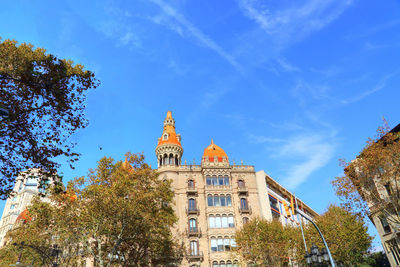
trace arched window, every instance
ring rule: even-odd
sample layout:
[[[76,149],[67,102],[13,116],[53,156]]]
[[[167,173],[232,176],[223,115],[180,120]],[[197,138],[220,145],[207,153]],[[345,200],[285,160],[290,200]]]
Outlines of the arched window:
[[[223,244],[223,239],[222,237],[218,237],[217,242],[218,247],[218,251],[223,251],[224,243]]]
[[[224,185],[224,181],[223,176],[219,176],[218,179],[218,184],[219,186],[223,186]]]
[[[175,165],[178,166],[179,164],[179,160],[177,154],[175,157]]]
[[[242,210],[247,210],[248,208],[247,199],[245,198],[241,198],[240,201],[240,205],[242,206],[240,206]]]
[[[162,156],[160,156],[159,159],[159,166],[162,166],[163,164],[162,160]]]
[[[230,251],[231,249],[231,239],[229,237],[225,237],[224,240],[224,250],[226,251]]]
[[[242,218],[243,224],[243,225],[247,224],[249,222],[249,218],[245,217]]]
[[[228,219],[226,215],[223,215],[221,219],[222,228],[228,228]]]
[[[218,262],[214,261],[212,265],[212,267],[219,267]]]
[[[194,181],[192,180],[188,180],[188,188],[192,188],[193,190],[195,188],[194,183]]]
[[[212,237],[210,243],[211,241],[211,251],[214,252],[218,251],[217,241],[215,237]]]
[[[207,186],[211,186],[212,184],[212,180],[210,176],[206,176],[206,182]]]
[[[211,215],[209,218],[209,227],[211,228],[215,228],[216,226],[215,217]]]
[[[226,264],[226,267],[232,267],[232,262],[228,260]]]
[[[214,206],[220,206],[220,200],[219,195],[214,195]]]
[[[218,214],[215,218],[215,228],[221,228],[222,225],[221,218]]]
[[[212,176],[212,182],[213,186],[217,186],[218,185],[218,181],[216,176],[214,176],[216,175]]]
[[[233,264],[233,267],[238,267],[238,261],[235,260]]]
[[[169,165],[174,165],[174,158],[173,154],[170,154],[169,157]]]
[[[198,250],[198,242],[193,240],[193,241],[190,242],[190,249],[191,255],[199,255]]]
[[[168,138],[168,134],[164,134],[163,139],[163,140],[167,140]]]
[[[189,218],[189,231],[192,232],[197,232],[197,220],[195,218],[191,218],[190,220]]]
[[[226,198],[226,206],[232,206],[231,195],[227,195]]]
[[[220,205],[222,206],[226,206],[226,200],[225,195],[220,195]]]
[[[230,177],[226,176],[224,178],[224,184],[225,186],[229,186],[230,182],[229,184],[229,178]]]
[[[214,206],[214,199],[212,195],[210,193],[207,197],[208,206]]]
[[[243,180],[239,180],[238,183],[238,187],[241,188],[245,188],[245,184]]]
[[[195,211],[196,209],[196,203],[195,199],[191,199],[193,198],[189,199],[189,211]]]
[[[236,243],[234,238],[231,238],[231,247],[236,247]]]
[[[235,227],[234,226],[234,220],[233,215],[229,215],[228,218],[228,226],[231,228]]]
[[[225,262],[224,261],[220,261],[220,263],[219,267],[226,267]]]

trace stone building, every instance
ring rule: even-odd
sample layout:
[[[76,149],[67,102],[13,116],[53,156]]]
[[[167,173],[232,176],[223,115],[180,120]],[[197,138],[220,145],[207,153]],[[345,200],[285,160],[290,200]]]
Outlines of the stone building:
[[[400,266],[400,214],[398,202],[399,198],[398,196],[400,191],[399,176],[397,173],[399,166],[392,162],[393,163],[388,163],[387,169],[382,167],[376,166],[377,174],[362,180],[363,185],[357,187],[361,197],[365,200],[368,206],[370,219],[376,228],[380,238],[387,257],[391,266]],[[351,178],[353,183],[357,185],[358,177],[364,173],[357,167],[355,174],[349,173],[350,167],[345,170]],[[390,131],[391,134],[396,134],[400,133],[400,124],[399,124]],[[383,173],[387,172],[390,174],[389,178],[382,179],[379,173]],[[351,165],[356,165],[357,160],[362,160],[362,154],[352,161]],[[398,161],[398,150],[396,154],[391,154],[393,158]],[[395,166],[396,172],[390,169],[391,164]],[[385,136],[376,142],[384,142]]]
[[[201,266],[224,267],[238,266],[239,258],[231,252],[231,248],[235,246],[234,233],[254,216],[263,217],[267,219],[278,218],[284,223],[299,224],[293,218],[283,213],[282,205],[290,199],[290,193],[262,171],[256,173],[254,166],[232,163],[224,150],[214,143],[212,139],[210,145],[204,149],[200,165],[189,165],[181,162],[183,151],[180,135],[175,132],[175,122],[169,110],[164,121],[164,128],[155,151],[158,161],[158,170],[161,179],[172,179],[172,187],[175,194],[175,211],[179,219],[174,231],[176,235],[181,237],[187,249],[187,254],[182,262],[182,266]],[[300,201],[302,207],[312,218],[318,214]]]
[[[164,129],[156,149],[156,153],[158,161],[158,169],[161,179],[172,179],[172,187],[175,194],[175,210],[179,220],[174,230],[177,235],[182,237],[188,252],[181,266],[224,266],[229,267],[237,265],[239,259],[231,252],[231,248],[235,246],[234,233],[253,216],[261,216],[260,210],[255,171],[253,166],[231,164],[228,156],[223,149],[218,146],[211,140],[211,144],[205,148],[200,165],[181,164],[183,150],[180,135],[176,134],[175,123],[170,110],[164,122]]]
[[[26,219],[27,214],[25,210],[27,206],[31,203],[33,197],[41,193],[45,193],[46,187],[52,181],[47,180],[45,185],[40,186],[40,177],[37,171],[31,170],[29,174],[23,175],[18,176],[15,183],[13,190],[14,194],[9,197],[6,202],[0,222],[0,247],[4,246],[6,241],[5,237],[8,231],[12,229],[15,225],[17,219]]]

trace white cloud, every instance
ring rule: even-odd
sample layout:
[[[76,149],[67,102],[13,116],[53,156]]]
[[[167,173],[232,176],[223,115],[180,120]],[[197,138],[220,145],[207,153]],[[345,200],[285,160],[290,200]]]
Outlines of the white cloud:
[[[276,58],[276,61],[283,70],[287,72],[299,72],[300,70],[299,68],[288,62],[285,58],[281,57],[277,57],[279,58]]]
[[[165,16],[159,16],[152,18],[152,21],[159,24],[163,24],[167,26],[172,30],[178,33],[182,37],[188,36],[192,37],[207,48],[212,50],[227,61],[231,65],[236,69],[242,73],[242,68],[235,58],[227,52],[213,40],[190,22],[184,16],[171,6],[166,3],[162,0],[150,0],[159,6],[165,15],[172,19],[172,21],[166,20]]]
[[[246,16],[255,21],[267,34],[277,38],[279,43],[284,46],[291,42],[296,41],[306,36],[311,33],[319,30],[325,27],[339,17],[353,1],[351,0],[327,0],[323,1],[319,0],[309,0],[300,5],[295,2],[298,5],[282,9],[273,10],[270,8],[266,8],[263,1],[257,0],[239,0],[240,6]]]
[[[288,162],[290,166],[283,175],[282,184],[292,191],[294,189],[306,181],[313,173],[326,165],[333,157],[336,144],[333,140],[334,133],[314,133],[316,134],[294,136],[288,139],[279,139],[260,136],[250,136],[251,139],[259,143],[264,143],[275,144],[270,155],[281,162]],[[299,163],[289,163],[293,161]]]
[[[334,146],[332,142],[325,140],[323,135],[312,135],[310,136],[301,136],[290,139],[289,141],[280,148],[279,157],[296,157],[304,160],[300,163],[296,164],[289,168],[282,183],[292,190],[308,179],[311,174],[326,165],[333,156]]]
[[[378,82],[373,88],[367,90],[356,96],[342,100],[341,101],[342,104],[349,104],[357,102],[367,97],[372,94],[377,92],[385,88],[387,84],[388,80],[395,76],[400,72],[398,70],[394,72],[384,76]]]

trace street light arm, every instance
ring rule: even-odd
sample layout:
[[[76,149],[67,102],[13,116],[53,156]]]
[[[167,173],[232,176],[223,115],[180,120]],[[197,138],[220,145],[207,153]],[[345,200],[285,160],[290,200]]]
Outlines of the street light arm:
[[[303,212],[297,208],[296,207],[296,212],[302,216],[304,218],[311,222],[313,225],[317,230],[324,244],[330,259],[330,262],[332,267],[336,267],[336,266],[333,259],[330,251],[325,239],[322,234],[318,227],[317,226],[310,217]]]

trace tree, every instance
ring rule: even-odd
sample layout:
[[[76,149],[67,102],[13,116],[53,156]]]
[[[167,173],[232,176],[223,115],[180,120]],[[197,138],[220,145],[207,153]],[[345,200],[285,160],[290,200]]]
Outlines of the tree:
[[[344,175],[340,177],[336,177],[332,183],[337,194],[342,200],[344,205],[347,209],[359,212],[366,217],[372,213],[380,212],[390,222],[400,224],[400,142],[398,142],[400,135],[400,127],[396,127],[391,132],[385,120],[384,125],[378,128],[376,137],[368,139],[367,143],[357,158],[351,162],[341,161],[344,168]]]
[[[3,41],[0,39],[0,161],[0,198],[5,199],[12,188],[16,176],[27,169],[36,168],[41,170],[44,178],[56,173],[58,165],[54,158],[64,156],[68,159],[70,164],[77,160],[79,154],[73,151],[74,143],[68,142],[68,138],[79,129],[87,126],[88,122],[84,114],[86,94],[87,90],[96,88],[99,83],[92,72],[85,70],[82,65],[74,65],[72,61],[58,58],[48,53],[42,48],[35,48],[30,44],[23,43],[18,45],[16,41],[8,40]]]
[[[250,262],[262,266],[281,266],[289,261],[289,257],[291,260],[298,261],[304,257],[304,250],[301,239],[300,230],[292,226],[283,226],[279,220],[265,220],[256,218],[245,224],[241,230],[237,231],[235,237],[237,245],[237,251],[246,262]]]
[[[88,176],[77,178],[70,182],[63,194],[52,194],[51,199],[53,204],[38,202],[28,209],[32,217],[32,223],[26,223],[10,233],[11,239],[28,244],[31,254],[39,254],[34,248],[50,247],[57,245],[62,251],[61,259],[71,258],[68,263],[60,262],[62,266],[70,266],[73,261],[77,262],[85,258],[92,258],[100,266],[167,266],[168,264],[180,262],[182,256],[179,244],[172,236],[171,229],[177,219],[171,205],[174,195],[170,187],[170,181],[163,181],[158,178],[158,174],[145,163],[142,155],[127,153],[125,162],[115,162],[110,158],[102,158],[95,170],[91,170]],[[30,232],[35,237],[30,241]]]
[[[334,205],[330,205],[325,213],[315,218],[315,222],[320,229],[324,236],[334,259],[337,263],[341,263],[345,266],[355,266],[355,265],[363,262],[363,258],[368,253],[371,246],[372,238],[368,233],[368,229],[362,217],[356,214],[351,213],[345,209]],[[319,235],[315,229],[311,224],[307,224],[305,231],[307,240],[309,244],[315,243],[318,247],[322,248],[324,245]]]

